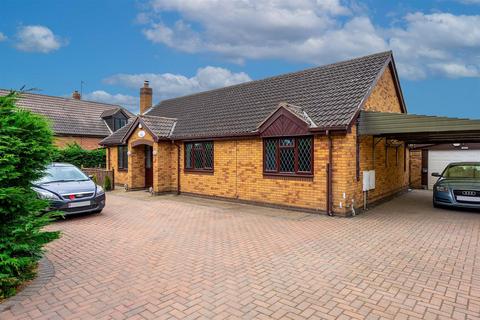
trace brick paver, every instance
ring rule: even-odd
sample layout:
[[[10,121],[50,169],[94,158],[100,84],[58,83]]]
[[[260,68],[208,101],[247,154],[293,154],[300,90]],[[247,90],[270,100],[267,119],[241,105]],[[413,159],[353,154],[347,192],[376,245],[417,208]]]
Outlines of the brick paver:
[[[405,195],[354,218],[337,218],[183,197],[164,196],[147,199],[141,197],[109,194],[107,207],[102,214],[78,217],[57,223],[52,227],[63,231],[63,237],[48,246],[47,258],[54,270],[53,275],[41,285],[29,287],[15,300],[4,303],[0,319],[237,319],[478,319],[480,314],[480,214],[432,209],[429,192],[413,192]]]

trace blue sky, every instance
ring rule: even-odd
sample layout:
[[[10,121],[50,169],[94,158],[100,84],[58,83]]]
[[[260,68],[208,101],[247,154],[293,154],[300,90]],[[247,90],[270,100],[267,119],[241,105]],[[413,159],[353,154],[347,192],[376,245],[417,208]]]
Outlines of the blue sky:
[[[125,105],[135,111],[138,107],[138,89],[145,79],[150,80],[154,89],[154,101],[284,73],[386,50],[393,50],[409,112],[475,118],[480,118],[480,0],[392,1],[370,0],[316,0],[198,1],[192,0],[108,1],[23,1],[3,0],[0,24],[0,88],[17,89],[23,86],[40,89],[39,93],[68,97],[84,81],[83,98]]]

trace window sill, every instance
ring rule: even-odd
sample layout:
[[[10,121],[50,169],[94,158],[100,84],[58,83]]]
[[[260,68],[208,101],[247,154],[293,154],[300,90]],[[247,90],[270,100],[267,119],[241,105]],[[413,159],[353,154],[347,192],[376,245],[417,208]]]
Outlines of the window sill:
[[[187,174],[198,174],[209,175],[213,175],[214,173],[214,171],[212,170],[198,170],[184,169],[184,173]]]
[[[120,169],[121,168],[117,169],[117,171],[122,172],[128,172],[128,169],[122,169],[124,168]]]
[[[272,173],[264,172],[263,175],[266,178],[279,178],[283,179],[302,180],[313,180],[314,175],[312,174],[298,174],[278,173]]]

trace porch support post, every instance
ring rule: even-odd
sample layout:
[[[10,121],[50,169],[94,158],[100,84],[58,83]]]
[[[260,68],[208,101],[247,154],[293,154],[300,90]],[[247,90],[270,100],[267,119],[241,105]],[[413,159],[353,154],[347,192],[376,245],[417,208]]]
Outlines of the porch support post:
[[[376,148],[377,144],[383,140],[383,137],[379,137],[377,141],[375,136],[372,136],[373,141],[372,148],[372,156],[373,166],[372,170],[375,170],[376,162]],[[386,137],[385,139],[385,144],[386,142]]]

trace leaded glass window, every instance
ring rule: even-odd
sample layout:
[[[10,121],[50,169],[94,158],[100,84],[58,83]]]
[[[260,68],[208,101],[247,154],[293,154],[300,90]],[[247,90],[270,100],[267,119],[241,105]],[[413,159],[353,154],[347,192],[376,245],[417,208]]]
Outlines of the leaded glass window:
[[[312,170],[312,139],[310,138],[298,138],[297,140],[298,158],[298,171],[301,172],[311,172]]]
[[[264,169],[265,173],[292,174],[304,174],[311,175],[313,172],[313,142],[312,137],[286,137],[284,138],[270,138],[264,140]]]
[[[210,142],[197,142],[185,143],[185,167],[187,170],[198,171],[213,171],[214,157],[213,142],[209,141]]]
[[[204,167],[208,169],[213,169],[213,142],[206,142],[204,143],[205,153],[205,162]]]
[[[276,139],[267,139],[265,142],[265,171],[277,172],[277,143]]]
[[[295,173],[295,148],[294,139],[281,139],[280,142],[280,155],[279,159],[280,165],[280,172],[287,173]]]
[[[204,153],[203,144],[201,143],[195,143],[193,147],[193,157],[194,169],[203,169],[204,167]]]
[[[194,144],[188,143],[186,144],[185,145],[185,166],[187,169],[191,169],[192,167],[192,158],[191,156],[193,145]]]

